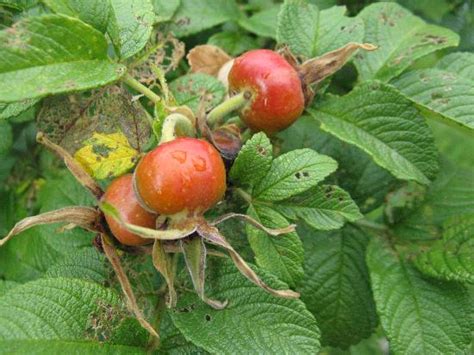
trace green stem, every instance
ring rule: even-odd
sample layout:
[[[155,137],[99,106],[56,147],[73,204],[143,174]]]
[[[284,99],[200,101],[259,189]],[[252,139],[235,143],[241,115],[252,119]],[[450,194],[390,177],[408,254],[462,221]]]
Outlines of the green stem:
[[[148,88],[142,84],[137,80],[131,76],[127,73],[123,78],[123,81],[132,88],[146,96],[149,99],[154,103],[156,104],[162,101],[162,100],[158,95]]]
[[[251,97],[251,93],[248,91],[244,91],[232,97],[231,97],[217,106],[208,114],[207,119],[209,125],[212,126],[217,124],[228,114],[233,111],[238,110],[247,105]]]
[[[190,120],[185,116],[181,114],[177,113],[173,113],[165,118],[162,128],[161,133],[161,138],[158,144],[160,144],[174,140],[178,136],[189,136],[193,137],[197,134],[195,128]]]

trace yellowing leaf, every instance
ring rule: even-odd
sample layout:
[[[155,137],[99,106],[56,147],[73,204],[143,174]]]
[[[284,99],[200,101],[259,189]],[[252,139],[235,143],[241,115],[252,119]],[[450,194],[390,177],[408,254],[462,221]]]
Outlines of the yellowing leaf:
[[[74,157],[94,178],[99,179],[109,178],[123,174],[134,166],[139,154],[135,149],[131,147],[127,139],[124,134],[120,132],[111,134],[103,134],[95,132],[92,137],[84,142],[84,146],[75,153]]]

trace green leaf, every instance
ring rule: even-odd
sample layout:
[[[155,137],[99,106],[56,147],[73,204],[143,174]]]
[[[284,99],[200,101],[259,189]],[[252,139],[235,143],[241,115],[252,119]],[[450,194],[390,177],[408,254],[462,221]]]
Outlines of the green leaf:
[[[474,170],[457,167],[445,161],[441,166],[440,173],[429,189],[422,204],[418,206],[415,210],[410,212],[407,217],[394,226],[397,236],[409,239],[431,239],[440,235],[441,227],[446,220],[451,217],[470,214],[474,214],[474,180],[473,178]]]
[[[219,47],[232,56],[236,56],[240,54],[249,50],[259,48],[259,46],[256,40],[250,36],[239,32],[232,32],[223,32],[217,33],[208,38],[208,43]]]
[[[45,355],[65,353],[71,354],[92,355],[101,354],[107,355],[146,354],[147,352],[142,348],[129,346],[110,344],[102,342],[96,341],[79,340],[75,341],[67,340],[26,340],[22,339],[21,341],[15,340],[8,340],[4,341],[0,340],[0,349],[7,354],[26,354]]]
[[[457,280],[457,281],[474,283],[474,215],[468,216],[457,216],[448,220],[445,224],[444,228],[443,239],[436,242],[427,250],[418,255],[414,261],[416,267],[422,272],[433,277],[448,280]]]
[[[251,187],[256,185],[267,175],[272,163],[272,146],[270,141],[264,133],[260,132],[252,136],[252,138],[247,141],[241,149],[230,171],[229,175],[232,180],[238,184]]]
[[[338,170],[328,179],[328,183],[336,184],[348,191],[361,210],[365,213],[370,211],[381,205],[385,201],[385,196],[393,187],[396,182],[395,178],[385,170],[374,163],[370,156],[355,146],[346,143],[320,129],[320,123],[308,115],[305,115],[300,118],[289,128],[279,135],[283,139],[282,150],[284,152],[302,148],[310,148],[335,159],[338,163]]]
[[[56,13],[78,18],[84,22],[89,24],[103,33],[106,32],[109,15],[109,1],[97,0],[43,0],[43,3]]]
[[[133,1],[123,0],[110,0],[110,13],[107,31],[111,38],[116,50],[121,58],[125,59],[134,55],[144,48],[150,37],[152,30],[155,17],[151,0],[137,0]]]
[[[213,27],[229,20],[236,19],[240,16],[240,11],[234,0],[181,0],[181,4],[178,9],[173,18],[173,22],[171,29],[177,37],[181,37],[188,36]]]
[[[474,54],[470,53],[454,53],[447,56],[440,61],[434,69],[424,69],[408,72],[392,83],[405,95],[419,106],[422,111],[426,112],[426,116],[460,128],[474,129]]]
[[[326,10],[319,11],[318,7],[308,3],[293,1],[289,1],[284,3],[278,17],[277,37],[277,41],[288,45],[294,54],[303,56],[307,58],[312,58],[344,46],[350,42],[361,42],[364,34],[363,22],[357,18],[351,18],[344,16],[347,9],[343,6],[336,6]]]
[[[361,11],[358,16],[365,23],[365,36],[364,41],[379,46],[378,50],[368,53],[359,52],[356,56],[355,63],[360,75],[361,80],[377,79],[383,81],[387,81],[399,75],[416,60],[428,54],[441,49],[458,45],[460,36],[448,29],[426,23],[421,19],[413,15],[407,10],[395,3],[376,3],[368,6]]]
[[[472,306],[466,289],[459,284],[452,282],[443,282],[426,279],[411,265],[386,244],[378,238],[372,238],[367,251],[367,258],[377,310],[383,328],[390,342],[391,349],[394,353],[413,354],[430,354],[467,353],[472,339],[471,332]]]
[[[188,354],[190,355],[207,354],[209,353],[200,348],[189,341],[185,339],[185,338],[172,322],[169,313],[164,313],[160,322],[160,341],[159,354],[174,355],[180,355]]]
[[[322,344],[343,348],[356,344],[371,335],[377,323],[377,319],[365,258],[366,249],[369,239],[367,235],[352,225],[348,225],[338,231],[328,232],[315,232],[306,228],[298,229],[303,238],[305,250],[305,276],[303,280],[301,289],[302,299],[316,318],[322,334]]]
[[[329,230],[341,228],[347,221],[353,222],[363,217],[357,206],[346,191],[335,185],[319,185],[301,194],[284,201],[279,202],[274,208],[288,219],[295,221],[301,219],[311,227],[317,230]]]
[[[255,259],[258,266],[267,270],[292,287],[296,287],[303,276],[303,266],[304,252],[302,243],[296,232],[286,234],[279,236],[271,236],[260,230],[247,224],[247,236],[251,247],[255,255]],[[255,204],[248,207],[247,214],[255,219],[268,228],[282,228],[287,227],[290,223],[280,214],[274,210],[268,207]]]
[[[169,21],[173,16],[177,10],[182,0],[152,0],[155,16],[155,23],[159,23]]]
[[[37,4],[38,0],[0,0],[0,5],[2,5],[14,8],[20,10],[25,10]]]
[[[392,173],[396,177],[403,180],[413,180],[423,184],[428,184],[438,170],[438,163],[437,154],[432,135],[428,126],[420,116],[412,103],[393,88],[385,84],[377,82],[368,82],[358,86],[348,94],[342,97],[331,96],[325,101],[308,110],[315,119],[322,122],[321,128],[342,140],[355,145],[371,155],[375,162]]]
[[[11,125],[7,122],[3,121],[0,121],[0,155],[4,155],[8,153],[13,143],[13,134]]]
[[[26,111],[38,102],[40,100],[34,99],[30,100],[23,101],[8,103],[1,103],[0,101],[0,120],[8,118],[17,116]]]
[[[195,73],[182,76],[170,83],[169,88],[172,92],[176,100],[179,105],[185,105],[191,108],[196,113],[202,98],[205,96],[210,100],[206,100],[206,107],[212,107],[221,102],[225,95],[226,90],[222,83],[215,77],[201,73]]]
[[[222,310],[214,310],[205,304],[193,293],[187,293],[180,295],[177,308],[171,311],[171,317],[174,323],[183,334],[186,339],[212,353],[225,354],[271,353],[314,354],[320,350],[319,333],[315,319],[300,300],[278,298],[267,293],[251,283],[241,275],[235,266],[229,261],[211,259],[208,268],[212,275],[207,285],[209,296],[215,299],[229,299],[229,305]],[[259,269],[258,273],[270,287],[285,288],[285,284],[269,274]]]
[[[97,284],[77,279],[56,278],[33,281],[14,288],[0,298],[0,340],[27,339],[82,339],[89,323],[91,314],[99,312],[101,307],[112,307],[117,305],[119,300],[117,296],[109,290]]]
[[[109,278],[109,273],[104,256],[95,249],[91,247],[92,248],[84,248],[67,254],[55,263],[48,267],[45,273],[45,277],[61,277],[82,279],[92,281],[98,283],[103,283]]]
[[[0,280],[0,297],[2,296],[8,291],[20,285],[22,285],[21,284],[14,281]]]
[[[44,16],[28,17],[18,22],[11,28],[0,31],[0,101],[9,102],[41,97],[64,92],[83,90],[105,85],[120,78],[125,71],[124,66],[109,61],[107,57],[107,43],[105,37],[98,31],[79,20],[59,15],[46,15]]]
[[[276,201],[285,199],[307,190],[315,185],[337,169],[337,162],[328,156],[322,155],[310,149],[299,149],[287,153],[276,158],[272,163],[271,167],[266,176],[254,189],[253,196],[261,200]]]
[[[275,21],[281,9],[281,5],[279,4],[255,13],[249,17],[242,17],[238,22],[241,27],[250,32],[262,37],[268,37],[276,40],[277,25],[277,21]]]

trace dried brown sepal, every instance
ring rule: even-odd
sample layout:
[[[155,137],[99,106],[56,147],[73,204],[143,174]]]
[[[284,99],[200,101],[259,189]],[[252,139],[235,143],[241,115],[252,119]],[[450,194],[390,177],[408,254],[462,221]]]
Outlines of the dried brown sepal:
[[[256,220],[248,215],[235,213],[229,213],[223,215],[219,217],[210,224],[214,226],[219,224],[229,219],[234,218],[240,219],[265,232],[273,236],[276,236],[293,232],[295,231],[296,225],[292,224],[287,226],[287,227],[275,229],[268,228],[266,227]]]
[[[175,307],[177,302],[177,294],[174,287],[175,273],[172,258],[170,254],[166,253],[166,243],[159,240],[155,240],[152,253],[152,258],[153,264],[157,270],[164,278],[167,284],[168,288],[168,293],[167,306],[170,308]]]
[[[39,132],[36,138],[38,142],[54,152],[63,160],[66,166],[79,183],[80,183],[92,193],[97,199],[101,198],[104,192],[96,182],[83,168],[65,149],[49,140],[42,132]]]
[[[276,290],[270,287],[261,280],[258,276],[243,259],[224,238],[220,233],[217,228],[206,223],[201,223],[197,229],[198,234],[202,236],[204,240],[211,244],[224,248],[229,254],[234,263],[241,273],[249,280],[272,295],[284,298],[299,298],[300,294],[289,289],[285,290]]]
[[[299,65],[298,59],[296,57],[291,51],[289,47],[290,46],[284,45],[277,49],[278,54],[279,54],[292,66],[296,69],[298,69]]]
[[[364,43],[363,44],[351,42],[340,48],[322,55],[322,56],[307,60],[299,66],[298,70],[302,83],[305,99],[305,105],[309,106],[314,96],[314,92],[311,86],[320,82],[340,69],[348,60],[355,51],[359,49],[370,51],[376,50],[378,47],[372,44]]]
[[[222,309],[226,307],[228,301],[221,302],[216,300],[210,299],[205,295],[205,279],[206,257],[207,252],[202,238],[198,237],[194,237],[179,241],[181,249],[184,255],[186,265],[192,280],[195,289],[200,299],[210,306],[215,309]]]
[[[136,301],[136,298],[134,294],[129,280],[120,262],[120,259],[114,247],[112,242],[106,234],[102,234],[102,246],[104,251],[107,258],[111,264],[115,272],[120,284],[126,299],[127,307],[129,310],[136,318],[143,328],[147,330],[150,334],[158,339],[160,338],[157,332],[145,318]]]
[[[190,220],[175,227],[171,226],[165,230],[159,230],[143,227],[128,223],[122,219],[120,214],[116,208],[108,203],[102,202],[98,205],[102,211],[113,218],[124,228],[128,231],[146,239],[163,240],[178,240],[188,236],[196,231],[196,226],[193,220]]]
[[[241,148],[242,144],[240,132],[240,128],[234,124],[228,124],[219,127],[211,132],[211,140],[220,153],[225,159],[230,160],[234,160],[237,156]]]
[[[232,59],[227,53],[217,46],[211,45],[200,45],[195,47],[188,53],[187,58],[188,62],[193,73],[203,73],[211,75],[216,76],[223,65]]]
[[[63,223],[70,224],[92,231],[99,231],[101,215],[99,211],[93,208],[89,207],[73,206],[75,207],[67,207],[52,211],[40,214],[40,215],[28,217],[18,222],[8,234],[7,236],[0,240],[0,247],[2,246],[16,235],[17,235],[26,230],[35,226],[56,223]]]

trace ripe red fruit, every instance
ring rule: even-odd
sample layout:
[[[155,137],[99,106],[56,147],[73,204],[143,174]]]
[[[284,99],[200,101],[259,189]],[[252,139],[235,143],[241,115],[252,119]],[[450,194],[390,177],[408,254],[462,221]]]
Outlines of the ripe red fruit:
[[[252,94],[251,103],[243,108],[240,113],[241,118],[253,131],[263,131],[268,134],[272,134],[289,126],[303,113],[305,101],[301,81],[297,72],[284,58],[274,51],[263,49],[248,51],[236,59],[228,76],[230,93],[236,93],[247,91]]]
[[[134,177],[135,189],[141,199],[142,203],[152,210],[164,215],[174,215],[178,213],[184,213],[188,216],[194,216],[202,214],[223,198],[226,187],[226,173],[223,161],[216,149],[206,141],[194,138],[179,138],[160,145],[144,157],[137,166]]]
[[[124,221],[136,225],[149,228],[155,228],[157,215],[146,211],[139,203],[133,189],[133,178],[131,174],[128,174],[115,179],[108,187],[101,200],[108,203],[117,209]],[[152,240],[142,238],[128,231],[124,228],[113,218],[105,213],[105,217],[110,229],[113,234],[122,245],[135,246],[149,244]]]

